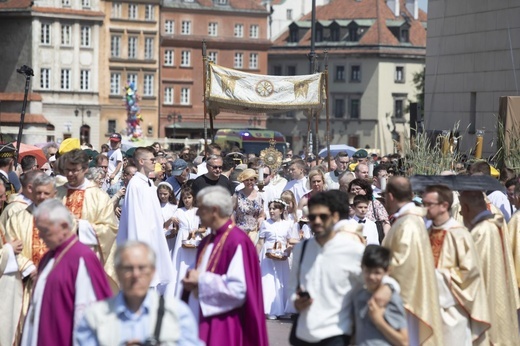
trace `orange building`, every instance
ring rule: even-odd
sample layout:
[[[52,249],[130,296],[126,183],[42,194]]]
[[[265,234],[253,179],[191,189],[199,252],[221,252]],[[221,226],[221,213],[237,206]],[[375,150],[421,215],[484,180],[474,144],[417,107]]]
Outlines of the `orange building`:
[[[268,39],[268,11],[255,0],[169,0],[163,3],[160,25],[161,44],[160,49],[159,130],[159,136],[173,138],[200,138],[204,136],[203,74],[202,45],[204,39],[207,43],[207,57],[217,64],[251,73],[267,74],[267,52],[272,43]],[[224,128],[265,128],[266,118],[263,114],[255,116],[224,113],[217,114],[215,122],[215,129]]]

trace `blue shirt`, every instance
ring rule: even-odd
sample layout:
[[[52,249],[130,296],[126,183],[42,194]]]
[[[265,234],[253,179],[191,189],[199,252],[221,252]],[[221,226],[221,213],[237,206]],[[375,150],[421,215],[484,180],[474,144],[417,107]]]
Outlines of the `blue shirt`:
[[[148,293],[139,310],[134,314],[126,305],[121,291],[115,299],[115,310],[120,322],[120,341],[119,345],[124,345],[129,341],[138,341],[142,343],[147,339],[152,336],[153,330],[150,330],[150,309],[151,301],[150,294],[156,294],[151,289]],[[179,325],[181,336],[177,345],[181,346],[196,345],[202,344],[198,338],[198,327],[190,309],[185,303],[180,303],[176,312],[179,318]],[[75,335],[75,340],[78,345],[85,346],[100,346],[95,333],[88,324],[85,318],[82,318],[76,328]],[[162,326],[163,328],[168,326]]]

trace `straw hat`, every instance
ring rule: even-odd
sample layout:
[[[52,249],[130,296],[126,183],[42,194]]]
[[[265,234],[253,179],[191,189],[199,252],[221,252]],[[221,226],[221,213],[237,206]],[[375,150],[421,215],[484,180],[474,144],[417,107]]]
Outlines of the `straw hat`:
[[[258,178],[258,175],[257,175],[255,170],[250,168],[246,169],[237,177],[238,181],[242,182],[249,179],[254,178]]]

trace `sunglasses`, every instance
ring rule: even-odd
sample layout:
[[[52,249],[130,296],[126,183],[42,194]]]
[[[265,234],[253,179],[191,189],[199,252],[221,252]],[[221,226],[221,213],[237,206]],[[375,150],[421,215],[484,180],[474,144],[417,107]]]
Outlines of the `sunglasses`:
[[[310,214],[309,213],[308,218],[311,222],[314,222],[318,217],[324,222],[326,222],[331,216],[331,214]]]
[[[222,170],[222,167],[224,166],[218,166],[210,165],[206,165],[208,166],[215,170]]]

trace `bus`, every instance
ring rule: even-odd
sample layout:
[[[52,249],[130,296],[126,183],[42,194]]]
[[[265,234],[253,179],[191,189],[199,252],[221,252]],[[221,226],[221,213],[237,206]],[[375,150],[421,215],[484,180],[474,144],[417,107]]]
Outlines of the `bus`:
[[[285,156],[287,149],[287,145],[285,137],[280,132],[260,129],[221,129],[216,132],[214,141],[221,146],[224,151],[228,152],[232,152],[239,148],[241,152],[246,154],[253,153],[258,156],[262,150],[268,148],[270,145],[270,140],[274,138],[275,142],[275,148]]]

